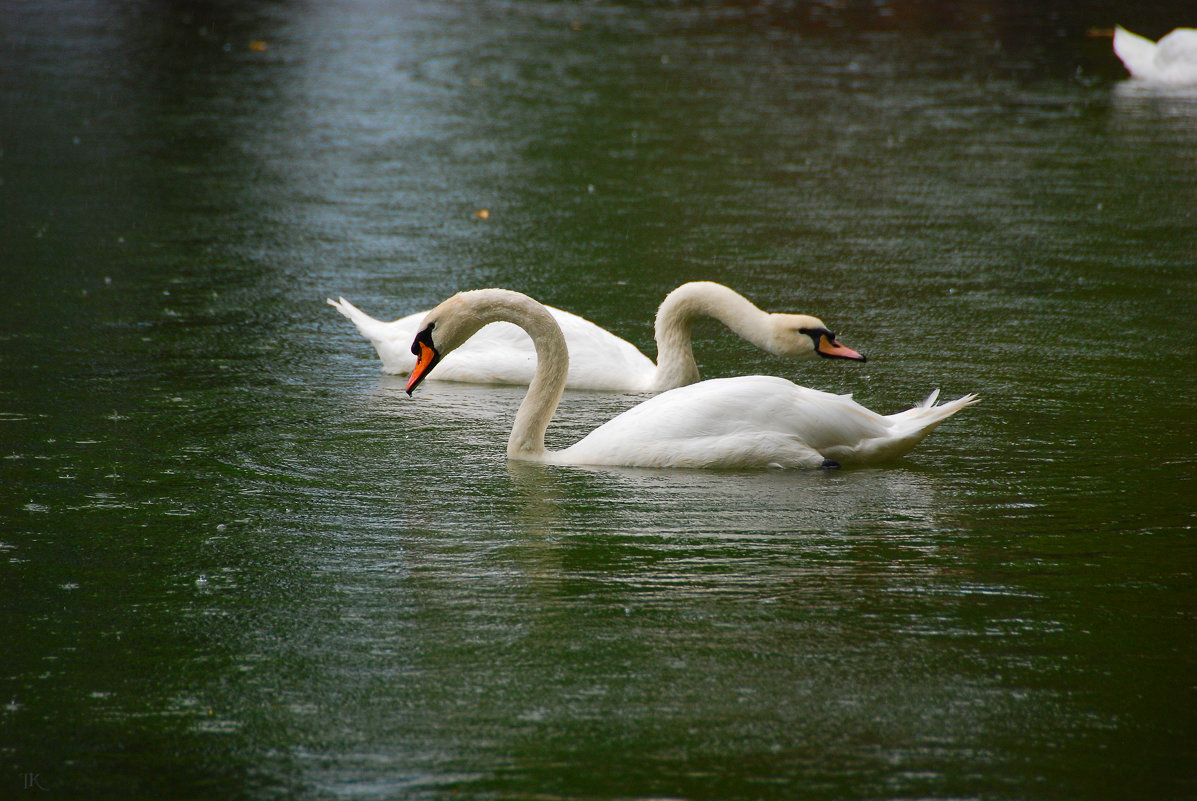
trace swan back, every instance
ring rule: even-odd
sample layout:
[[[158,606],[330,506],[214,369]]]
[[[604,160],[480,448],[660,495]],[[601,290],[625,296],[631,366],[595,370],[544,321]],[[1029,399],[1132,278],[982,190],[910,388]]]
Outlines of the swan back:
[[[546,455],[554,463],[696,468],[818,468],[828,459],[847,465],[865,465],[893,460],[908,452],[945,419],[977,399],[971,395],[937,406],[934,401],[936,394],[914,408],[893,415],[883,416],[855,402],[850,395],[838,395],[796,385],[785,379],[766,375],[709,380],[662,393],[607,422],[570,448]]]
[[[1189,28],[1177,28],[1158,41],[1156,55],[1156,63],[1163,78],[1174,83],[1197,83],[1197,29]]]
[[[887,428],[880,416],[872,413],[857,414],[850,398],[798,386],[785,379],[768,376],[748,376],[732,378],[712,379],[662,393],[603,424],[578,443],[552,455],[559,463],[694,468],[819,468],[825,457],[817,450],[830,442],[849,442],[883,435]]]

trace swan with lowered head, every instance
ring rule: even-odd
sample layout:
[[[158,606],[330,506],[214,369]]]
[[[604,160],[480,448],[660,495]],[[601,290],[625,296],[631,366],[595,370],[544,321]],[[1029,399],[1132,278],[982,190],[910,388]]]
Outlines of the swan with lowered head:
[[[655,364],[632,344],[583,318],[552,307],[545,307],[563,330],[572,359],[565,383],[570,388],[642,392],[656,392],[697,382],[700,376],[691,346],[691,325],[696,316],[716,317],[743,338],[774,355],[798,359],[821,357],[866,361],[864,356],[838,342],[821,320],[805,315],[766,313],[730,288],[713,282],[692,282],[681,285],[665,297],[654,320],[659,362]],[[527,385],[532,379],[537,365],[535,349],[527,334],[517,326],[498,321],[443,360],[437,372],[438,379],[465,382]],[[392,322],[377,321],[342,298],[327,301],[355,323],[361,333],[375,345],[386,373],[405,375],[416,365],[409,348],[428,311],[416,313]]]
[[[750,376],[709,380],[660,393],[605,423],[577,443],[561,451],[545,450],[545,431],[564,393],[570,360],[565,337],[549,310],[524,294],[502,289],[484,289],[459,293],[428,312],[411,347],[417,361],[405,388],[409,395],[444,358],[490,322],[503,321],[519,326],[530,336],[536,350],[537,368],[516,416],[507,447],[509,459],[560,464],[702,468],[805,468],[865,465],[891,460],[906,453],[948,416],[978,400],[974,394],[935,406],[938,389],[922,404],[900,413],[882,417],[846,397],[801,387],[779,377]]]
[[[1176,86],[1197,84],[1197,28],[1177,28],[1156,42],[1130,32],[1118,25],[1114,30],[1113,49],[1133,78],[1149,82]]]

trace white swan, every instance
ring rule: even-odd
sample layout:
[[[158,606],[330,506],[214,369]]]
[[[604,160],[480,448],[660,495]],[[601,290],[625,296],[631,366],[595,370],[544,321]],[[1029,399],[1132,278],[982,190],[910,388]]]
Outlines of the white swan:
[[[666,296],[658,310],[655,322],[658,365],[639,351],[634,345],[585,319],[558,309],[546,307],[563,330],[572,359],[565,386],[572,388],[639,392],[656,392],[693,383],[700,379],[691,344],[691,325],[694,318],[707,315],[720,320],[746,340],[775,355],[799,359],[818,356],[866,361],[864,356],[838,342],[821,320],[804,315],[766,313],[726,286],[711,282],[686,282]],[[529,384],[536,369],[536,354],[531,340],[518,326],[497,322],[452,354],[445,357],[437,372],[438,379],[474,383]],[[355,323],[362,335],[372,341],[383,363],[383,372],[400,375],[409,373],[415,364],[410,345],[428,311],[409,315],[393,322],[377,321],[342,298],[327,301]]]
[[[923,404],[895,415],[881,416],[845,397],[801,387],[779,377],[753,376],[709,380],[659,394],[602,425],[574,445],[559,451],[546,451],[544,434],[563,394],[570,361],[565,337],[548,309],[525,295],[500,288],[458,293],[426,314],[411,349],[418,359],[405,388],[409,395],[444,357],[489,323],[502,320],[523,328],[533,340],[537,358],[536,372],[516,415],[506,454],[513,460],[567,464],[651,467],[729,468],[755,467],[804,468],[864,465],[890,460],[905,454],[947,417],[978,399],[973,394],[936,406],[937,389]]]
[[[1118,25],[1114,30],[1113,49],[1133,78],[1160,84],[1176,85],[1197,84],[1197,28],[1177,28],[1156,42],[1130,32]]]

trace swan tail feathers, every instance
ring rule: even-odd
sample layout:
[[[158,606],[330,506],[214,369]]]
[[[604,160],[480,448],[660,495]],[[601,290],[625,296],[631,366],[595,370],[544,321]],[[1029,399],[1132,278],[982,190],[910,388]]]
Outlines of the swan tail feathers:
[[[948,401],[938,405],[933,405],[928,407],[936,412],[939,420],[945,419],[960,410],[968,406],[974,405],[980,401],[980,397],[973,392],[951,401]]]
[[[979,402],[980,398],[974,392],[951,401],[936,404],[940,390],[936,389],[924,401],[905,411],[889,416],[890,420],[903,428],[921,431],[923,435],[930,432],[937,425],[961,409]]]
[[[416,315],[391,322],[382,321],[374,318],[359,309],[342,297],[337,300],[328,299],[328,303],[355,324],[361,335],[372,343],[382,362],[382,372],[389,374],[400,375],[408,373],[415,364],[415,359],[409,350],[415,334],[415,325],[423,315]]]
[[[368,339],[375,341],[385,339],[387,335],[387,323],[376,319],[367,314],[342,297],[337,300],[327,299],[327,302],[355,324],[361,334]]]
[[[1130,32],[1118,25],[1115,29],[1113,40],[1113,48],[1115,53],[1133,77],[1138,78],[1150,77],[1154,71],[1154,63],[1156,52],[1156,43],[1148,39]]]
[[[970,394],[937,405],[938,391],[932,393],[924,402],[904,411],[885,417],[892,424],[888,434],[867,439],[852,448],[842,452],[832,449],[825,455],[851,463],[869,463],[882,462],[902,457],[916,446],[942,422],[960,410],[981,400],[976,394]]]

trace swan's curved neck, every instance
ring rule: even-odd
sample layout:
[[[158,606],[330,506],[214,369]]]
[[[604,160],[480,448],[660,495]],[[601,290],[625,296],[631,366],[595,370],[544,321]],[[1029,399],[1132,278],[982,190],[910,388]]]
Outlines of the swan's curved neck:
[[[701,316],[709,316],[719,320],[741,337],[766,350],[772,350],[771,337],[771,317],[742,296],[725,286],[712,282],[690,282],[679,287],[666,296],[658,310],[655,322],[655,335],[658,349],[657,368],[654,387],[687,385],[699,381],[699,373],[693,354],[691,342],[692,319]]]
[[[477,316],[482,323],[504,321],[517,325],[527,332],[534,344],[537,356],[536,371],[517,413],[508,442],[507,454],[510,459],[538,460],[544,457],[546,450],[544,442],[545,433],[565,390],[569,360],[566,341],[559,325],[541,304],[521,294],[504,290],[480,290],[478,294]]]

